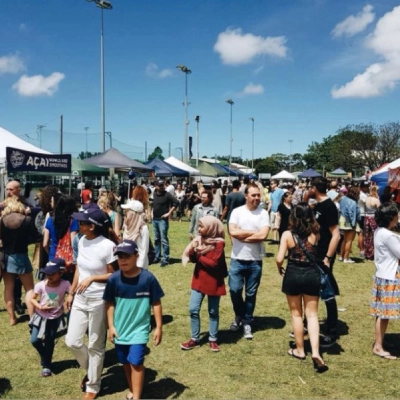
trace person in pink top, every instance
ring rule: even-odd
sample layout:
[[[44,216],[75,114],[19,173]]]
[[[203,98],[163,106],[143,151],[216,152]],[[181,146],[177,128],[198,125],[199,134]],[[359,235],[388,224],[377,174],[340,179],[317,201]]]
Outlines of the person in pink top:
[[[70,289],[70,282],[61,279],[62,273],[65,268],[65,261],[60,258],[55,258],[47,263],[43,271],[47,278],[37,283],[34,288],[33,295],[31,295],[30,302],[35,307],[35,312],[29,323],[31,334],[30,342],[40,355],[42,368],[42,377],[46,377],[51,376],[51,365],[55,344],[56,332],[61,328],[65,328],[64,316],[64,300]]]

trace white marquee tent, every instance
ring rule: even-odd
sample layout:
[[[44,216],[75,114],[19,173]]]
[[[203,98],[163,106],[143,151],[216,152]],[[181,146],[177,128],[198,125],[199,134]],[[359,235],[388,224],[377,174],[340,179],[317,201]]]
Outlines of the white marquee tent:
[[[290,173],[285,170],[282,170],[282,171],[275,175],[270,178],[275,179],[284,179],[295,180],[296,178],[296,176]]]
[[[202,175],[200,171],[186,164],[172,156],[164,160],[166,162],[169,164],[186,171],[189,172],[190,175],[200,176]]]

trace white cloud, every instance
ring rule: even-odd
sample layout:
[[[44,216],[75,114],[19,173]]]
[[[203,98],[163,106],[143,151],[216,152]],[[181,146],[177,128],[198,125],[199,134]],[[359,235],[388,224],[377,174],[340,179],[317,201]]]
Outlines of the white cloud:
[[[372,12],[373,8],[371,5],[366,5],[362,10],[362,11],[355,15],[351,15],[341,22],[337,24],[331,33],[333,37],[337,38],[343,36],[351,37],[365,30],[368,25],[373,22],[375,18],[375,14]]]
[[[25,69],[25,66],[23,61],[19,55],[15,54],[16,55],[12,55],[0,57],[0,75],[7,74],[5,73],[15,74]]]
[[[146,67],[145,71],[147,76],[154,78],[164,78],[172,76],[173,72],[171,69],[164,69],[160,70],[156,63],[149,63]]]
[[[250,82],[251,83],[247,84],[241,92],[236,94],[238,97],[242,97],[252,95],[260,95],[264,93],[264,89],[263,85],[259,84],[254,84]]]
[[[391,11],[385,14],[377,23],[374,32],[367,37],[365,45],[374,51],[382,61],[373,64],[366,68],[364,72],[357,75],[349,82],[339,88],[335,87],[331,91],[333,98],[353,97],[366,98],[380,96],[389,90],[394,89],[400,81],[400,23],[400,6],[397,6]]]
[[[246,64],[250,63],[256,56],[264,55],[285,58],[287,53],[286,40],[285,36],[269,37],[257,36],[249,33],[247,34],[242,33],[242,29],[227,29],[227,30],[219,34],[216,42],[214,46],[214,51],[219,53],[223,64],[233,65]]]
[[[26,75],[21,76],[20,79],[11,87],[15,90],[22,96],[31,97],[44,95],[47,96],[51,96],[58,90],[59,84],[65,77],[64,73],[55,72],[45,78],[43,75],[28,76]]]

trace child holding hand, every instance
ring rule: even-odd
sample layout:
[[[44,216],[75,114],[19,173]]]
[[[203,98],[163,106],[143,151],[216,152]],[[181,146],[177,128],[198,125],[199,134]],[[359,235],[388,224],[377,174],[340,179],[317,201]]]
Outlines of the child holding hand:
[[[62,273],[65,268],[65,261],[60,258],[55,258],[47,263],[45,268],[41,271],[47,276],[44,280],[37,283],[29,300],[36,310],[29,323],[31,334],[30,341],[40,355],[42,368],[42,377],[47,377],[51,376],[51,365],[55,344],[56,335],[58,330],[65,328],[64,316],[64,300],[70,289],[70,282],[61,279]]]

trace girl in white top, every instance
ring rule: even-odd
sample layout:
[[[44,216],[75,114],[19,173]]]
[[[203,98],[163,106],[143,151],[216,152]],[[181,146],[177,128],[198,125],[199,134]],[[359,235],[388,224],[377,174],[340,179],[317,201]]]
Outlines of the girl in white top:
[[[149,244],[149,232],[146,221],[143,204],[139,201],[135,200],[131,200],[126,204],[120,207],[128,211],[127,212],[124,219],[123,232],[123,239],[126,239],[134,241],[138,247],[139,256],[137,260],[137,266],[141,268],[147,269],[149,264],[148,258]]]
[[[383,348],[383,339],[390,319],[400,319],[400,270],[399,266],[400,252],[400,236],[391,230],[397,225],[399,219],[397,207],[395,203],[385,203],[378,208],[375,214],[375,219],[378,227],[374,235],[374,243],[375,249],[374,260],[376,268],[372,291],[372,297],[370,309],[370,314],[376,317],[375,324],[375,341],[373,347],[373,354],[386,359],[397,359]]]
[[[67,307],[71,311],[66,339],[66,344],[74,355],[81,367],[86,370],[86,375],[82,381],[80,388],[86,392],[85,398],[95,398],[100,390],[100,384],[105,352],[107,327],[105,308],[103,297],[106,282],[114,270],[113,264],[116,260],[114,253],[115,243],[103,236],[107,231],[112,230],[109,218],[101,209],[91,208],[82,212],[74,213],[73,217],[80,222],[80,233],[84,235],[79,242],[79,250],[76,269],[70,293],[67,299]],[[88,331],[88,345],[84,345],[84,338]]]

